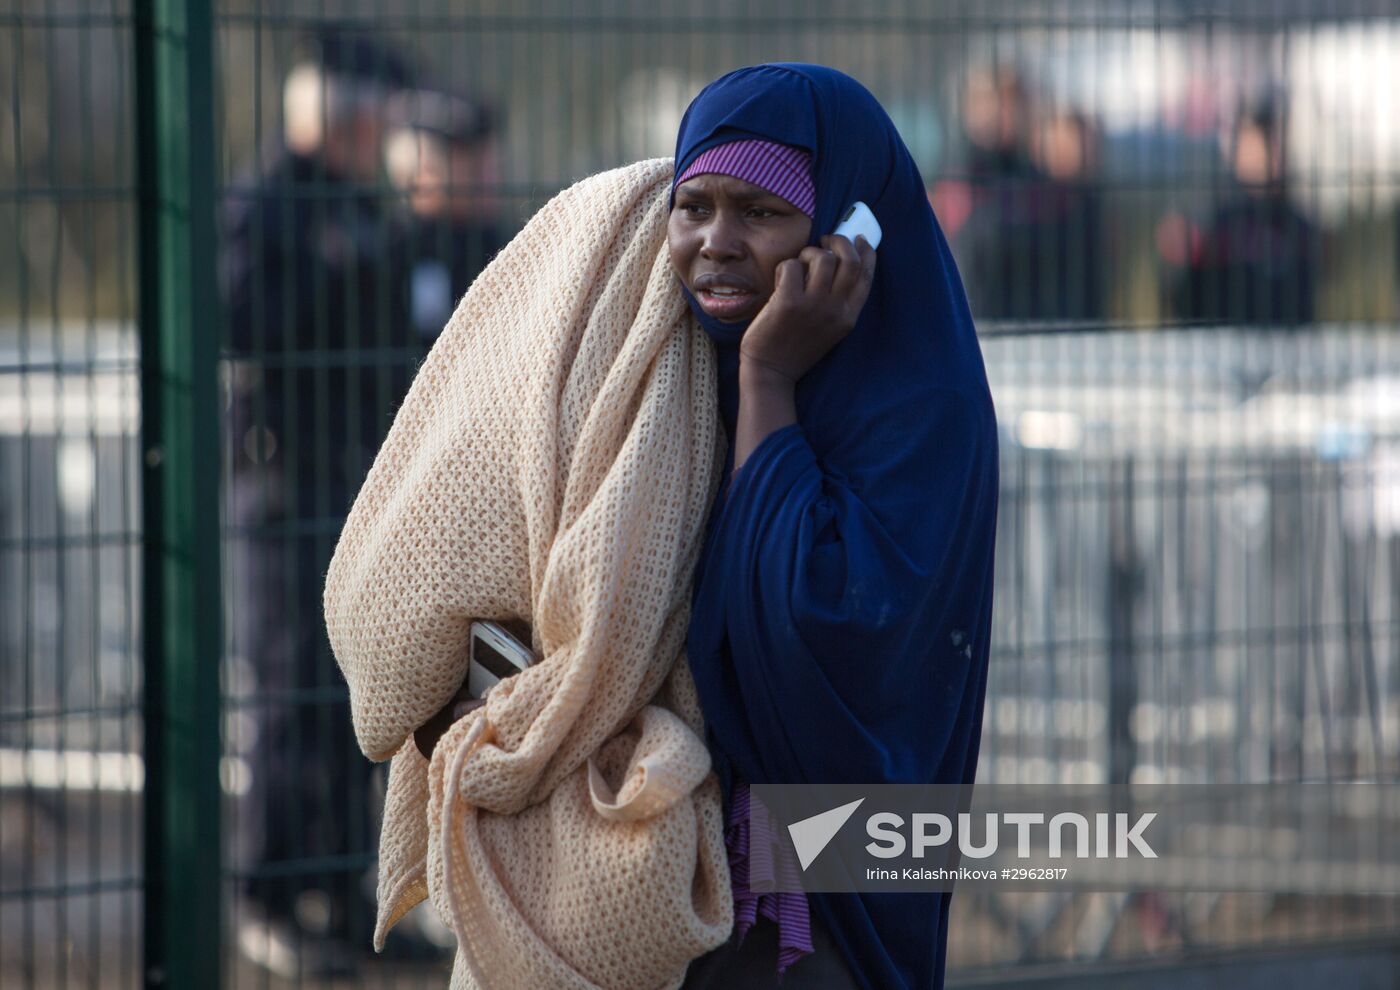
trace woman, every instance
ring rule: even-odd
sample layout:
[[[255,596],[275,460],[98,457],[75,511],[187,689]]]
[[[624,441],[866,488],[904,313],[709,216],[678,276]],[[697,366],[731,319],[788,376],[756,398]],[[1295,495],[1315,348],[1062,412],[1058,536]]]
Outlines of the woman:
[[[729,441],[723,477],[729,478],[710,510],[696,570],[686,652],[704,714],[706,741],[723,793],[736,922],[732,940],[690,963],[685,987],[855,987],[884,990],[942,986],[950,894],[753,894],[747,890],[747,783],[971,783],[976,763],[988,655],[998,477],[995,415],[961,282],[926,198],[918,171],[885,111],[862,85],[838,71],[817,65],[776,63],[735,70],[706,87],[688,108],[678,135],[667,241],[679,288],[716,349],[720,416]],[[825,236],[855,199],[870,205],[884,230],[877,263],[870,245]],[[458,699],[415,734],[426,756],[445,727],[482,704]]]
[[[730,480],[712,507],[695,583],[687,653],[705,715],[707,740],[723,789],[736,907],[735,938],[691,964],[686,987],[841,986],[885,990],[942,986],[950,893],[751,894],[745,887],[747,783],[972,783],[978,751],[990,628],[998,472],[995,414],[963,288],[912,158],[882,107],[858,81],[826,66],[776,62],[735,70],[707,86],[688,107],[679,131],[668,239],[673,266],[693,313],[716,345],[721,415],[731,444],[724,475]],[[827,235],[856,199],[869,204],[883,228],[878,266],[870,246]]]

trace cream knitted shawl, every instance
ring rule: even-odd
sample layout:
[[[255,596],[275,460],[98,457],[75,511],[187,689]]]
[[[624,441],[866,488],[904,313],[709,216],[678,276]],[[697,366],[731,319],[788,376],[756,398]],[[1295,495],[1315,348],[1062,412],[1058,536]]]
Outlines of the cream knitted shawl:
[[[653,990],[680,986],[689,960],[725,942],[734,922],[718,782],[711,769],[697,696],[683,651],[692,575],[725,453],[716,415],[713,346],[689,313],[669,263],[665,233],[672,160],[663,157],[592,176],[553,197],[474,281],[417,374],[346,521],[328,572],[323,603],[330,640],[349,687],[356,739],[371,760],[392,759],[380,843],[376,949],[393,923],[428,895],[459,940],[452,987]],[[410,733],[446,703],[464,679],[470,622],[475,618],[525,620],[541,662],[489,690],[486,705],[454,723],[425,762]]]

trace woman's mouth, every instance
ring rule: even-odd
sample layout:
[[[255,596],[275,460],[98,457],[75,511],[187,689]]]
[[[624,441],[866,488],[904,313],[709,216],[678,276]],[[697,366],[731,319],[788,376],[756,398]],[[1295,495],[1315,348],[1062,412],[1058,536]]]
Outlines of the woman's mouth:
[[[746,290],[726,287],[700,289],[696,294],[705,312],[718,317],[735,315],[747,309],[754,297],[754,293]]]

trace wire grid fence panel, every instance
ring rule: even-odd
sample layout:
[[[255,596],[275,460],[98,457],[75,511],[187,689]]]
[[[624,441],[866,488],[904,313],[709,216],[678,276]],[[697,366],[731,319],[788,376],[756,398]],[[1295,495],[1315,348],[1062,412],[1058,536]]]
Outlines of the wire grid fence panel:
[[[136,985],[140,969],[142,735],[140,649],[140,499],[136,433],[139,427],[138,355],[132,319],[135,311],[135,176],[131,113],[131,15],[127,3],[6,5],[0,12],[0,379],[0,933],[0,983],[7,986]]]
[[[216,20],[221,216],[229,243],[240,217],[254,224],[245,340],[233,305],[221,316],[230,427],[225,439],[225,599],[226,980],[233,986],[316,982],[336,965],[314,946],[339,929],[364,948],[381,777],[353,750],[343,689],[322,640],[312,596],[346,505],[431,334],[456,262],[479,263],[492,239],[482,230],[459,240],[403,180],[424,182],[432,149],[386,126],[383,173],[345,185],[319,173],[292,189],[271,177],[288,119],[286,84],[307,33],[330,21],[367,29],[411,64],[419,86],[490,99],[500,120],[492,166],[453,180],[469,205],[487,203],[507,236],[556,190],[599,169],[672,151],[681,110],[703,83],[731,67],[779,58],[827,62],[862,78],[889,109],[919,165],[972,294],[1004,433],[996,627],[979,781],[1228,781],[1395,773],[1397,478],[1393,145],[1341,78],[1340,64],[1381,66],[1398,29],[1360,4],[1238,6],[1227,16],[1190,5],[739,5],[408,5],[222,3]],[[0,979],[7,985],[123,984],[140,978],[140,616],[130,10],[22,3],[0,17],[0,219],[0,354],[0,720],[4,814]],[[954,899],[950,975],[1042,962],[1150,958],[1177,951],[1395,935],[1395,899],[1201,894],[988,895],[968,890]],[[1251,321],[1247,298],[1303,300],[1301,288],[1201,273],[1214,210],[1238,192],[1231,117],[1251,94],[1290,97],[1284,136],[1291,199],[1318,234],[1302,241],[1313,286],[1308,319],[1286,307]],[[445,933],[424,904],[390,936],[404,958],[355,957],[350,983],[441,982]],[[287,260],[301,218],[339,223],[364,256],[338,281],[331,265]],[[978,158],[987,107],[1021,120],[1020,145]],[[278,899],[307,938],[300,955],[258,909]],[[1014,228],[1024,249],[1000,251],[983,227]],[[356,224],[387,217],[393,231],[377,239]],[[305,320],[307,339],[276,337],[288,320]],[[1055,223],[1024,216],[1049,202]]]

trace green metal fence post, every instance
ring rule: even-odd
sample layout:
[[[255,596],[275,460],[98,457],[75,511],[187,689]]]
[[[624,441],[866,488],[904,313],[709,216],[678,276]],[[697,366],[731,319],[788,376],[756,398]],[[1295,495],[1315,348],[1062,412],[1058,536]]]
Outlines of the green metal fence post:
[[[215,272],[213,84],[212,22],[209,0],[138,0],[135,33],[140,229],[140,297],[144,541],[145,849],[144,983],[148,987],[211,988],[219,986],[221,969],[220,695],[221,609],[219,557],[218,299]]]

